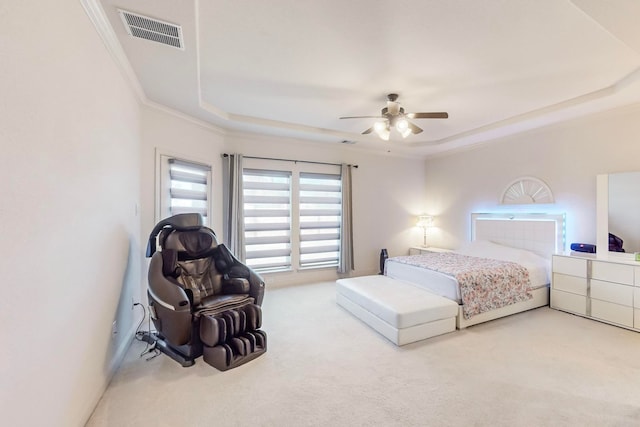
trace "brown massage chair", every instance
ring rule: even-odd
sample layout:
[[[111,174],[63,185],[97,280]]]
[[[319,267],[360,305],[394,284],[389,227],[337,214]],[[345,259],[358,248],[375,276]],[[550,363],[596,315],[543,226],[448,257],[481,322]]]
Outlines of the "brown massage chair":
[[[186,367],[194,364],[196,358],[202,355],[205,362],[220,370],[230,369],[254,359],[266,351],[266,334],[260,329],[262,320],[261,307],[264,294],[265,283],[260,276],[233,256],[224,245],[218,243],[214,232],[203,225],[201,214],[179,214],[158,222],[151,233],[147,249],[147,257],[151,257],[148,276],[149,286],[148,293],[150,316],[157,331],[143,335],[144,340],[155,345],[157,349]],[[161,251],[155,251],[158,244]]]

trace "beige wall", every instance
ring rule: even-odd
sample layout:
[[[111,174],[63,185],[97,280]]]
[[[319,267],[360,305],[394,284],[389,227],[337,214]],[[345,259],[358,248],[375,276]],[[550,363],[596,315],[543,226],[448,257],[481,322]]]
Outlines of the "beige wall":
[[[565,212],[567,217],[567,247],[572,242],[596,243],[596,174],[633,170],[640,170],[640,143],[640,106],[632,106],[508,137],[482,147],[429,159],[425,162],[427,190],[425,200],[427,211],[437,216],[432,245],[454,248],[470,238],[470,212],[512,211]],[[556,201],[554,205],[536,206],[499,206],[499,199],[506,186],[520,176],[534,176],[546,182],[553,192]]]
[[[148,233],[154,225],[155,191],[153,186],[155,169],[154,162],[156,148],[204,162],[211,162],[213,166],[214,214],[212,223],[215,231],[223,240],[222,225],[222,153],[240,153],[246,156],[253,156],[355,164],[360,165],[353,173],[354,250],[357,275],[376,273],[378,269],[378,258],[381,247],[387,248],[391,255],[405,254],[410,244],[421,243],[420,230],[414,228],[416,217],[423,210],[424,179],[424,165],[422,160],[372,154],[344,145],[281,139],[256,135],[222,135],[211,128],[204,127],[152,108],[143,108],[143,142],[142,169],[143,177],[142,214],[143,234]],[[268,286],[275,286],[308,282],[316,280],[329,280],[337,278],[335,270],[318,270],[298,273],[283,273],[266,275]]]
[[[0,8],[0,205],[0,269],[2,273],[0,309],[0,412],[4,426],[79,426],[84,424],[102,394],[113,371],[128,345],[137,321],[131,307],[132,298],[139,300],[140,267],[139,220],[135,210],[139,202],[139,106],[79,2],[4,1]],[[111,330],[114,319],[120,332],[112,337]]]

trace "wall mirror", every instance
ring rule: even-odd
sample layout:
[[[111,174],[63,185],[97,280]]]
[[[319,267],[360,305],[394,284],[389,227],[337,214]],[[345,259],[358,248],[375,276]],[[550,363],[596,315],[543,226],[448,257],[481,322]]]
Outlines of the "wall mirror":
[[[622,240],[623,253],[632,254],[640,251],[640,172],[624,172],[597,176],[597,254],[606,256],[609,252],[609,232]]]
[[[627,172],[625,173],[617,173],[609,175],[608,184],[609,193],[608,198],[608,232],[617,236],[623,241],[622,247],[626,253],[640,252],[640,172]]]

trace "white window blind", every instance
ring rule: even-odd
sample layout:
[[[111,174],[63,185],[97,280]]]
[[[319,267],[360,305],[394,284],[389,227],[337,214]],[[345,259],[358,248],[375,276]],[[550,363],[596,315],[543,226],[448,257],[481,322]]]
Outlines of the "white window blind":
[[[198,213],[203,216],[205,224],[209,224],[211,180],[211,166],[175,158],[161,154],[161,189],[160,214],[161,218],[183,213]]]
[[[291,270],[291,172],[250,169],[243,169],[243,198],[245,237],[246,264],[260,272]]]
[[[341,175],[310,173],[301,172],[299,176],[299,197],[300,259],[299,263],[301,268],[310,267],[322,267],[337,266],[339,261],[341,212]]]

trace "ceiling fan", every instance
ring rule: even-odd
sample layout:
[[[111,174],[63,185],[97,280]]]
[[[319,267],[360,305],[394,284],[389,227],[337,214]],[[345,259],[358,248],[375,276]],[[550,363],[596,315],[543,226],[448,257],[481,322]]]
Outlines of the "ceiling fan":
[[[408,119],[420,119],[431,118],[444,119],[448,118],[448,112],[433,112],[405,113],[404,109],[397,100],[399,95],[393,93],[387,95],[387,106],[381,110],[381,116],[362,116],[340,117],[340,119],[374,118],[381,119],[368,129],[361,134],[368,134],[375,131],[382,140],[389,140],[391,129],[394,128],[405,138],[411,134],[417,134],[422,132],[422,129],[409,121]]]

